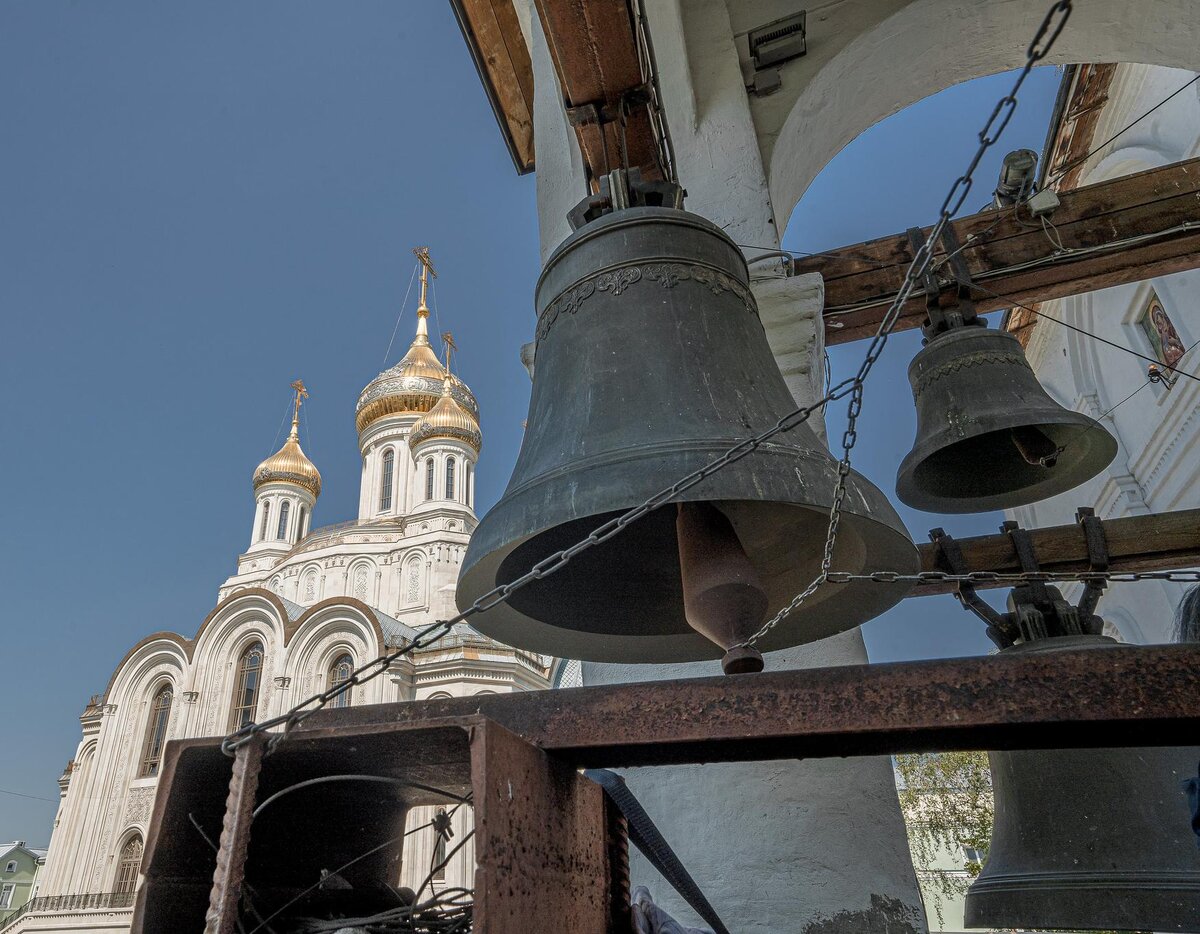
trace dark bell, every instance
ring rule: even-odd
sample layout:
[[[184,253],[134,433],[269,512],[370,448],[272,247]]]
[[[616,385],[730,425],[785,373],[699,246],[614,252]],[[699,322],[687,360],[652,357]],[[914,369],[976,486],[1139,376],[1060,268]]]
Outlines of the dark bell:
[[[897,495],[907,505],[930,512],[961,513],[1006,509],[1035,502],[1072,489],[1097,474],[1112,461],[1118,448],[1115,440],[1096,420],[1058,405],[1042,388],[1026,359],[1019,341],[1012,334],[980,326],[961,326],[938,334],[914,358],[908,370],[917,411],[916,442],[900,466],[897,479]]]
[[[614,212],[580,228],[551,256],[537,288],[538,321],[535,377],[523,444],[508,489],[472,535],[456,593],[460,608],[586,536],[591,530],[709,462],[739,441],[764,430],[795,407],[764,336],[742,254],[724,232],[700,217],[675,209],[639,207]],[[484,633],[512,645],[561,657],[608,661],[661,662],[718,658],[808,584],[819,571],[837,464],[807,425],[800,425],[675,498],[680,502],[712,504],[713,510],[683,514],[671,503],[471,621]],[[856,473],[850,475],[834,569],[916,571],[918,555],[900,519],[880,490]],[[910,585],[864,584],[827,585],[757,645],[764,651],[816,640],[856,626],[900,601]],[[708,625],[709,639],[687,623],[676,523],[707,535],[705,548],[684,548],[687,561],[713,561],[713,549],[724,554],[721,582],[692,574],[692,610],[711,617],[721,607],[730,607],[730,626]],[[730,659],[732,670],[742,670],[748,659]]]
[[[1200,852],[1190,825],[1190,810],[1181,782],[1195,775],[1200,749],[1183,747],[1134,748],[989,752],[995,805],[995,822],[987,861],[965,897],[965,924],[967,928],[1012,929],[1128,930],[1166,932],[1200,932]],[[1006,654],[1080,649],[1101,652],[1117,643],[1103,636],[1069,636],[1024,643],[1002,650]]]

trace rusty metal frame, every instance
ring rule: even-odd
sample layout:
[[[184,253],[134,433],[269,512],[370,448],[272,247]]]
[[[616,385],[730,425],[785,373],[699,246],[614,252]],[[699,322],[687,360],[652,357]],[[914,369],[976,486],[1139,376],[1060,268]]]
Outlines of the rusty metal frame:
[[[628,888],[618,824],[598,789],[575,773],[578,766],[607,767],[887,754],[950,749],[1016,749],[1180,745],[1194,742],[1200,731],[1200,645],[1173,645],[867,665],[365,706],[321,711],[305,721],[261,766],[265,789],[281,769],[310,768],[309,759],[349,757],[357,769],[387,769],[414,756],[396,750],[442,750],[421,767],[461,786],[468,771],[478,810],[477,931],[505,934],[541,929],[553,919],[570,919],[573,932],[628,932],[628,919],[617,917]],[[242,819],[252,798],[258,743],[240,749],[227,801],[220,798],[231,769],[217,739],[174,741],[168,745],[144,863],[146,878],[135,907],[134,934],[175,933],[182,914],[203,904],[205,882],[212,882],[208,932],[224,932],[235,909],[249,832]],[[198,868],[195,840],[183,834],[187,815],[199,809],[212,827],[225,808],[220,857],[208,853],[207,878]],[[469,760],[444,751],[455,732],[468,734]]]

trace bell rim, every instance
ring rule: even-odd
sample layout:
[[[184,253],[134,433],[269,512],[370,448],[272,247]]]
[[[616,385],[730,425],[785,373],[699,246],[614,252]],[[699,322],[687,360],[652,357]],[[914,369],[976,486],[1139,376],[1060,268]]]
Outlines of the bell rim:
[[[1053,422],[1029,423],[1027,413],[1015,411],[998,418],[993,428],[987,434],[1025,426],[1037,428],[1079,427],[1081,440],[1087,439],[1079,453],[1065,465],[1053,467],[1045,479],[1035,484],[997,493],[956,498],[923,491],[916,482],[916,470],[933,454],[946,451],[953,445],[985,436],[978,435],[967,438],[955,438],[948,427],[927,436],[904,457],[897,470],[896,495],[906,506],[928,512],[951,514],[974,513],[1013,508],[1041,501],[1072,490],[1096,476],[1114,460],[1119,450],[1118,442],[1099,422],[1082,413],[1064,409],[1064,416]]]
[[[681,632],[638,635],[559,627],[504,604],[472,618],[472,624],[482,632],[505,643],[543,653],[603,662],[687,662],[721,658],[722,650],[695,632]],[[606,515],[636,506],[646,498],[633,495],[605,500],[602,511],[585,508],[572,515],[547,512],[535,521],[533,503],[559,502],[554,488],[576,471],[568,467],[549,477],[543,475],[506,494],[483,518],[474,533],[460,569],[456,600],[462,610],[499,583],[498,573],[503,562],[525,543],[565,523],[594,518],[598,526]],[[912,582],[824,584],[821,596],[810,601],[800,615],[784,622],[758,642],[760,650],[772,651],[809,643],[853,629],[894,607],[912,588]],[[848,540],[858,542],[871,551],[863,557],[869,566],[848,570],[890,570],[905,575],[919,571],[919,555],[910,535],[884,493],[856,471],[851,472],[848,498],[854,511],[842,513]],[[835,474],[836,463],[825,454],[831,474],[809,485],[820,493],[813,502],[762,500],[744,496],[715,496],[701,484],[675,498],[670,502],[756,503],[765,507],[788,507],[807,512],[819,519],[822,531],[832,497],[833,483],[820,482]],[[772,614],[808,582],[807,578],[784,596],[774,595],[767,613]],[[771,457],[794,461],[796,450],[759,451]],[[627,467],[628,460],[612,459],[610,468]],[[820,458],[820,451],[804,451],[811,458]],[[504,531],[521,528],[519,536]]]

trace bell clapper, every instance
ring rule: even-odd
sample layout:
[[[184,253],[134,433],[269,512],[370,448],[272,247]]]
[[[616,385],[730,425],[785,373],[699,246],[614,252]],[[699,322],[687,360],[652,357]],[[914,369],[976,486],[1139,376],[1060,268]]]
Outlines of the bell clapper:
[[[1025,461],[1032,466],[1051,468],[1055,466],[1064,448],[1058,445],[1043,432],[1034,426],[1024,425],[1010,429],[1013,443]]]
[[[727,517],[711,503],[678,503],[676,526],[683,591],[684,614],[689,626],[726,651],[721,663],[726,674],[750,673],[764,670],[762,653],[742,643],[758,628],[766,612],[768,601],[766,592]]]

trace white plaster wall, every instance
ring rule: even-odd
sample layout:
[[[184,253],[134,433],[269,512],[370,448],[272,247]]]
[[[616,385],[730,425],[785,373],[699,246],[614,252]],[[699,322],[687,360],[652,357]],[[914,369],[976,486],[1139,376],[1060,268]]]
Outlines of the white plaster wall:
[[[1162,299],[1186,347],[1200,341],[1196,296],[1200,291],[1200,272],[1192,271],[1045,303],[1027,353],[1045,389],[1061,404],[1098,418],[1113,409],[1101,422],[1118,439],[1119,451],[1112,464],[1097,477],[1065,494],[1010,512],[1011,517],[1030,527],[1070,523],[1078,506],[1089,505],[1105,518],[1200,507],[1200,383],[1181,377],[1172,389],[1146,383],[1146,361],[1050,321],[1055,318],[1151,357],[1154,351],[1137,322],[1153,291]],[[1200,88],[1192,86],[1088,160],[1079,182],[1081,186],[1200,155]],[[1169,582],[1113,584],[1098,609],[1123,640],[1137,643],[1170,641],[1174,612],[1185,586]],[[1098,142],[1109,138],[1192,79],[1194,72],[1142,65],[1121,65],[1116,72],[1105,110],[1095,133]],[[1184,358],[1184,370],[1200,374],[1200,359],[1195,351]],[[1081,588],[1069,585],[1063,591],[1074,598]]]

